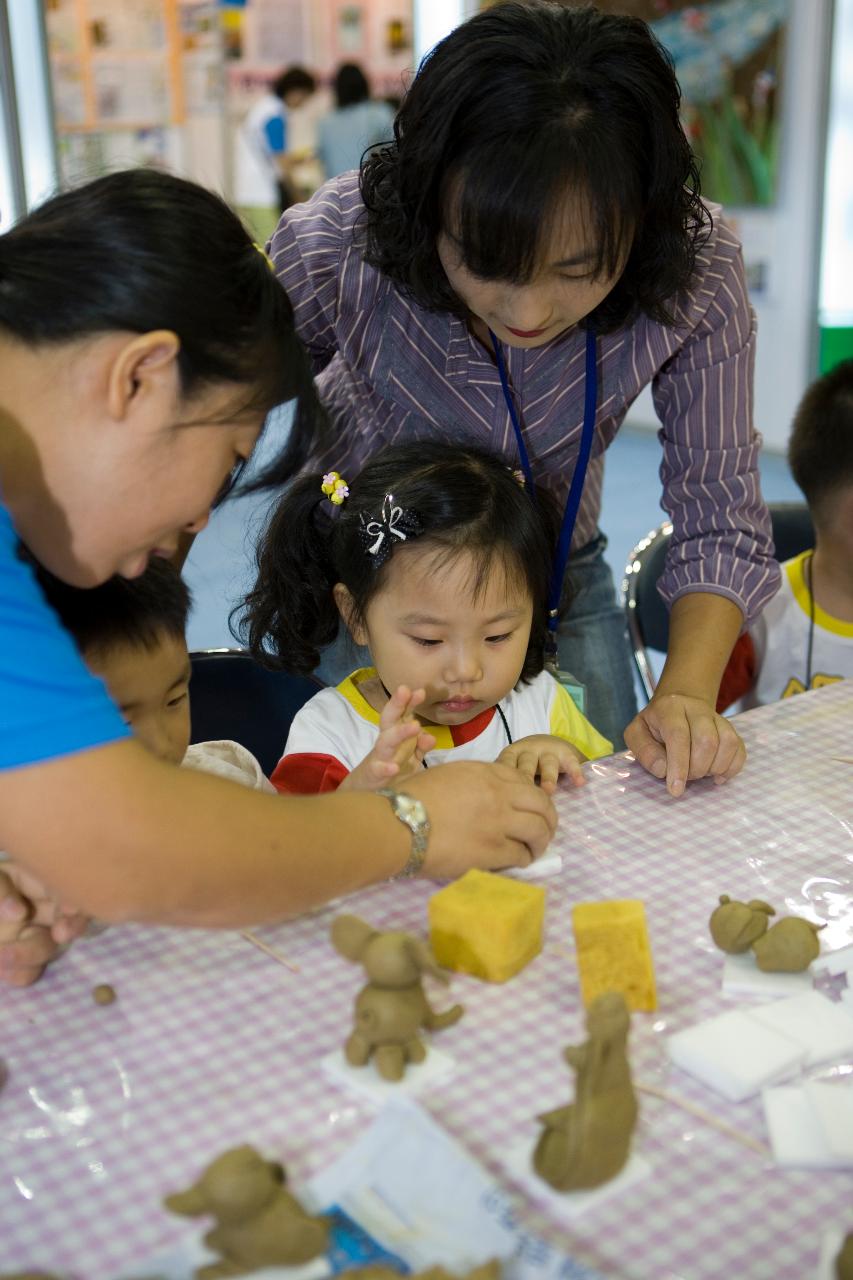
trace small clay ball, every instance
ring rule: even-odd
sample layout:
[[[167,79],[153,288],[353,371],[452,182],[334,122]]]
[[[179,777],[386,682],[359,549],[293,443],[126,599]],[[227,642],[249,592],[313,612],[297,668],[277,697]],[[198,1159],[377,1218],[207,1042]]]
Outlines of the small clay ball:
[[[92,989],[92,996],[96,1004],[101,1005],[109,1005],[116,1001],[116,993],[112,986],[108,984],[99,984]]]

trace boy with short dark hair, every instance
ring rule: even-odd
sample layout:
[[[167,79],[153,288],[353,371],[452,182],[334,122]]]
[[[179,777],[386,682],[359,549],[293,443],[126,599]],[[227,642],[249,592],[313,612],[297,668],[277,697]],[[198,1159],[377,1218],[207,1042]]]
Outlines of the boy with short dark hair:
[[[254,757],[238,743],[222,741],[191,745],[189,689],[191,666],[184,633],[191,599],[185,584],[170,562],[155,558],[141,576],[131,579],[115,577],[99,587],[84,590],[67,585],[37,566],[37,577],[47,599],[74,640],[91,671],[103,679],[109,693],[138,738],[154,754],[166,761],[212,772],[257,789],[273,791]]]
[[[737,646],[720,690],[724,706],[743,696],[745,707],[762,705],[853,676],[853,360],[846,360],[811,385],[796,411],[788,449],[790,468],[807,501],[815,529],[815,546],[783,564],[782,587]]]

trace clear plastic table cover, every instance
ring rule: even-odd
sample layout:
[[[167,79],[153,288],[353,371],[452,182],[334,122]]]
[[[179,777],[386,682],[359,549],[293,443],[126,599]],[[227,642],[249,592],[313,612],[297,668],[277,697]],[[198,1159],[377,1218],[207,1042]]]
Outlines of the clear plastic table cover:
[[[160,1207],[164,1193],[189,1184],[208,1160],[229,1146],[248,1141],[285,1163],[293,1189],[340,1154],[370,1122],[371,1103],[328,1081],[318,1064],[347,1034],[362,971],[333,952],[327,930],[338,906],[259,933],[300,969],[285,968],[235,934],[128,926],[79,942],[33,989],[0,993],[0,1052],[10,1076],[0,1096],[0,1258],[4,1270],[42,1267],[74,1280],[107,1280],[202,1228],[171,1217]],[[729,1105],[668,1063],[663,1036],[734,1005],[719,990],[723,956],[711,944],[706,921],[720,894],[767,899],[782,913],[799,913],[824,922],[824,951],[853,942],[853,682],[847,681],[738,718],[750,755],[745,772],[722,788],[703,780],[675,801],[627,756],[588,765],[588,786],[559,793],[561,872],[549,881],[544,951],[517,979],[496,987],[456,975],[434,1003],[460,999],[467,1008],[461,1023],[440,1033],[440,1046],[457,1060],[456,1072],[422,1103],[503,1183],[501,1156],[525,1137],[536,1140],[535,1114],[570,1100],[572,1084],[560,1050],[584,1037],[569,909],[577,901],[635,896],[645,901],[658,982],[659,1009],[632,1018],[631,1053],[635,1078],[687,1101],[760,1141],[766,1141],[760,1100]],[[752,1280],[801,1280],[815,1273],[824,1230],[853,1228],[853,1183],[848,1173],[786,1171],[668,1100],[643,1094],[636,1148],[651,1165],[651,1176],[566,1226],[525,1197],[518,1202],[529,1224],[579,1262],[625,1280],[692,1280],[736,1274]],[[346,905],[379,926],[427,933],[428,882],[378,885]],[[848,1088],[853,1062],[813,1072]],[[98,1007],[90,992],[99,983],[113,984],[118,1001]]]

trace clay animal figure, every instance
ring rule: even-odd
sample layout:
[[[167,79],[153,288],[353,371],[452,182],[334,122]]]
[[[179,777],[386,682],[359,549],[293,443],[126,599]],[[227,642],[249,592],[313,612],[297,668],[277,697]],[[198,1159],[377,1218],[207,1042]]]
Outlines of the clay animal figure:
[[[819,932],[825,927],[799,917],[786,917],[775,924],[752,944],[759,970],[770,972],[799,972],[805,970],[820,952]]]
[[[638,1111],[627,1054],[627,1041],[630,1019],[626,1002],[621,993],[610,992],[597,997],[587,1009],[588,1041],[578,1046],[569,1046],[563,1054],[576,1073],[575,1099],[571,1105],[541,1115],[537,1118],[544,1127],[533,1154],[533,1166],[537,1173],[556,1190],[565,1192],[596,1187],[615,1177],[627,1162]]]
[[[835,1280],[853,1280],[853,1231],[845,1237],[841,1249],[835,1259]]]
[[[0,1280],[60,1280],[60,1278],[52,1274],[41,1272],[19,1272],[15,1273],[4,1273],[0,1276]]]
[[[400,1272],[379,1263],[365,1266],[346,1271],[347,1280],[399,1280]],[[499,1260],[495,1259],[474,1268],[458,1280],[501,1280],[502,1268]],[[456,1280],[455,1275],[441,1266],[435,1266],[410,1276],[407,1280]]]
[[[362,964],[369,981],[355,999],[354,1029],[345,1045],[345,1057],[352,1066],[365,1066],[372,1057],[380,1075],[388,1081],[398,1081],[404,1077],[406,1064],[423,1062],[427,1050],[417,1034],[421,1028],[436,1030],[453,1025],[463,1014],[463,1006],[457,1005],[440,1014],[431,1008],[422,987],[421,975],[426,972],[446,984],[448,977],[438,966],[428,945],[414,935],[400,931],[380,932],[354,915],[341,915],[333,922],[331,936],[335,948],[348,959]]]
[[[767,931],[769,917],[776,914],[774,908],[765,902],[755,899],[745,903],[732,899],[727,895],[720,895],[719,904],[710,917],[709,926],[713,940],[720,949],[730,954],[744,954],[759,937]]]
[[[164,1203],[175,1214],[194,1217],[210,1213],[217,1223],[204,1237],[204,1244],[221,1255],[221,1259],[196,1270],[197,1280],[217,1280],[221,1277],[239,1276],[273,1265],[289,1266],[307,1263],[325,1251],[328,1243],[328,1226],[326,1218],[310,1216],[284,1187],[285,1173],[282,1164],[266,1160],[249,1144],[225,1152],[208,1166],[194,1186],[185,1191],[167,1196]]]

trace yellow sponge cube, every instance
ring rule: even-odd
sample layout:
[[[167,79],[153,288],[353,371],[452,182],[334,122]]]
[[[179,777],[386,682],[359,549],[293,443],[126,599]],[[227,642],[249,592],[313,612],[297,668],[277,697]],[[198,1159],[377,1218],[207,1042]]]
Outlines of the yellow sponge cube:
[[[429,903],[430,938],[434,954],[439,965],[492,982],[504,982],[519,972],[541,950],[546,893],[543,887],[472,869],[459,879],[434,894]]]
[[[630,1009],[634,1011],[653,1011],[657,1007],[655,978],[642,900],[611,900],[578,904],[573,908],[572,917],[583,1002],[587,1007],[599,995],[613,991],[622,992]]]

